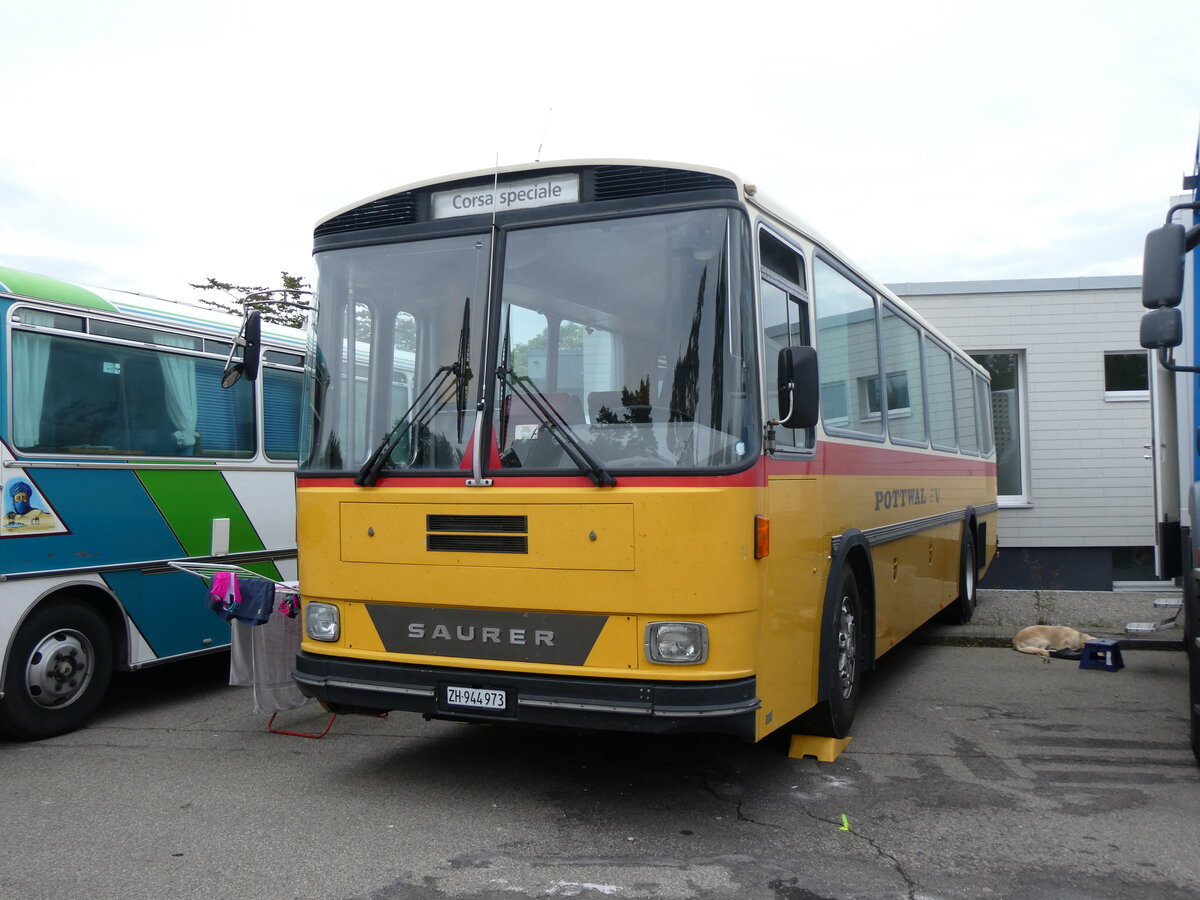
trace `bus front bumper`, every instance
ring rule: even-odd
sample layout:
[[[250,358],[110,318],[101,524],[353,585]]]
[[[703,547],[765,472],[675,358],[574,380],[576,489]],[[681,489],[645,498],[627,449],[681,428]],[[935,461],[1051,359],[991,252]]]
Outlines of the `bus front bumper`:
[[[540,675],[376,662],[316,655],[300,650],[292,675],[303,694],[318,700],[337,713],[377,713],[395,710],[415,712],[434,719],[652,733],[722,733],[754,741],[758,706],[755,677],[715,682],[675,682]]]

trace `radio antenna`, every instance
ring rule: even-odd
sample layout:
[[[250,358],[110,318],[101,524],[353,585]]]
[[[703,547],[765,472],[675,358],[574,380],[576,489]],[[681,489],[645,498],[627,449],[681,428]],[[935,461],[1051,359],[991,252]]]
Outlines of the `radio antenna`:
[[[548,108],[548,109],[539,146],[536,153],[535,162],[540,162],[540,157],[541,157],[546,135],[548,128],[550,117],[553,111],[552,107]]]

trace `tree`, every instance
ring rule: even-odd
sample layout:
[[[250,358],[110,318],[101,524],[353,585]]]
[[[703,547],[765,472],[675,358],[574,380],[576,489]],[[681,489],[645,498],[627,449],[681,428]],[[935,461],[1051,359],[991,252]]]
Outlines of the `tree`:
[[[241,317],[251,308],[260,311],[265,321],[293,328],[304,328],[307,322],[310,307],[308,294],[300,292],[309,290],[309,285],[300,277],[281,271],[282,287],[273,287],[236,285],[210,277],[203,284],[189,283],[190,287],[204,291],[219,291],[227,295],[229,300],[213,299],[209,297],[197,297],[199,303]],[[245,299],[252,295],[259,295],[250,300]]]

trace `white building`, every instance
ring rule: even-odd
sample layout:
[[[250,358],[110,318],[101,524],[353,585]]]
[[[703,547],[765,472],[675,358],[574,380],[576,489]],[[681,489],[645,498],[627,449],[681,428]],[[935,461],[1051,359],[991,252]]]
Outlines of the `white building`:
[[[897,284],[889,287],[992,371],[999,474],[1001,555],[987,577],[984,587],[1108,590],[1116,583],[1151,580],[1154,576],[1155,514],[1149,357],[1139,346],[1139,324],[1144,311],[1140,301],[1140,277],[1095,277],[1026,280]]]

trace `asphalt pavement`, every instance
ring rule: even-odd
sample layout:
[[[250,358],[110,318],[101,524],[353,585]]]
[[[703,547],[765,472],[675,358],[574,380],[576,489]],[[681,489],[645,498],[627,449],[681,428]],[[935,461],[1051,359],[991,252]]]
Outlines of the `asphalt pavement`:
[[[1187,743],[1185,654],[1129,650],[1120,672],[1092,671],[990,647],[923,646],[908,641],[887,653],[868,680],[850,745],[835,762],[788,758],[780,740],[752,745],[704,735],[649,736],[524,730],[427,721],[396,713],[385,719],[339,716],[324,739],[313,740],[268,733],[245,688],[226,687],[227,655],[123,675],[95,720],[81,731],[31,745],[0,741],[0,897],[4,900],[234,900],[509,900],[575,897],[584,900],[914,900],[1025,900],[1034,896],[1074,900],[1190,900],[1200,895],[1200,776]],[[279,716],[283,726],[318,731],[328,719],[314,705]]]

